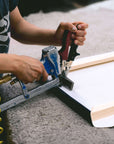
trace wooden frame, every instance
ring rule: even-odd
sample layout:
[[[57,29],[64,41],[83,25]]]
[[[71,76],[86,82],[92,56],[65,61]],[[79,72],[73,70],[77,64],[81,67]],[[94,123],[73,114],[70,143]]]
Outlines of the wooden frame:
[[[114,52],[110,52],[110,53],[103,54],[95,56],[93,56],[85,58],[80,59],[74,62],[70,70],[71,71],[77,70],[80,69],[89,67],[97,65],[106,63],[114,61]]]
[[[94,126],[97,127],[107,127],[114,126],[114,97],[111,102],[106,104],[103,104],[92,107],[92,109],[89,109],[90,111],[91,120]],[[114,52],[110,52],[108,53],[107,53],[99,55],[93,56],[77,59],[77,60],[73,62],[70,72],[76,71],[82,69],[98,65],[106,64],[107,63],[114,62]],[[67,94],[71,96],[71,98],[73,94],[74,96],[73,92],[68,92],[67,90]],[[63,87],[62,90],[66,92],[66,91]],[[110,125],[108,122],[109,120],[111,123]]]

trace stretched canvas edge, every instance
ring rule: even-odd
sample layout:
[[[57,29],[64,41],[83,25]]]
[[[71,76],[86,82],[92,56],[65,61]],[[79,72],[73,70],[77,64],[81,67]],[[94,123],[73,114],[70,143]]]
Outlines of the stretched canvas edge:
[[[110,127],[114,126],[114,121],[113,123],[114,115],[114,102],[111,103],[104,106],[99,106],[92,108],[91,112],[90,110],[90,115],[92,123],[94,127]],[[106,53],[98,55],[82,58],[79,59],[74,61],[72,64],[70,71],[70,72],[73,71],[85,68],[90,67],[97,65],[103,64],[105,63],[114,62],[114,52],[109,52],[107,53]],[[109,119],[112,121],[112,124],[108,123]],[[105,123],[107,122],[108,124]]]

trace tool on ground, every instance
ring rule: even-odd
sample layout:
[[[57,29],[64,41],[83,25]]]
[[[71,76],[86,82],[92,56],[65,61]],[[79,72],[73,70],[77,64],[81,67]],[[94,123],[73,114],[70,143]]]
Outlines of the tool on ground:
[[[71,66],[71,61],[73,61],[76,56],[79,55],[76,51],[78,46],[74,44],[74,41],[71,42],[71,48],[70,46],[71,32],[70,32],[66,30],[64,33],[63,37],[63,41],[61,50],[58,52],[57,48],[55,46],[51,46],[47,47],[42,50],[42,56],[41,61],[43,64],[47,72],[52,78],[53,79],[49,80],[48,81],[33,89],[29,91],[27,90],[26,85],[19,80],[13,75],[12,74],[5,76],[1,79],[0,80],[0,84],[5,83],[9,81],[11,81],[10,83],[11,85],[19,81],[20,84],[22,89],[23,94],[16,97],[0,105],[1,112],[2,111],[4,111],[12,107],[16,106],[16,105],[25,101],[35,96],[39,95],[45,91],[46,91],[52,88],[61,86],[62,85],[72,90],[73,86],[74,83],[67,77],[67,75]]]

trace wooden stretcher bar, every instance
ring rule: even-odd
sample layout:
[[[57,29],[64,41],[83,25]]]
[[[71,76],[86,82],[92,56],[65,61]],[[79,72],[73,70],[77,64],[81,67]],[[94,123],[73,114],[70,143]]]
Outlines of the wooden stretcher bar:
[[[114,115],[114,101],[106,105],[103,105],[95,107],[92,109],[91,116],[94,121],[99,119],[107,117],[107,116]]]
[[[77,61],[76,61],[73,63],[71,68],[70,71],[75,71],[76,70],[85,68],[97,65],[106,63],[114,61],[114,52],[112,52],[108,53],[99,55],[96,57],[97,56],[93,56],[86,58],[82,58],[82,59],[78,61],[78,60],[77,58]]]

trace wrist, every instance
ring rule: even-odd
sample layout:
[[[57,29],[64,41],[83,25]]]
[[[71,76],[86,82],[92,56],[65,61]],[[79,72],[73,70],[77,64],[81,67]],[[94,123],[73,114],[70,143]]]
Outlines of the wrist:
[[[58,32],[54,30],[52,34],[52,45],[59,46],[61,46],[62,42],[60,38],[61,37],[56,36],[59,35],[56,33]]]
[[[12,54],[0,54],[0,73],[14,73],[16,71],[17,67],[17,57],[19,56]]]

